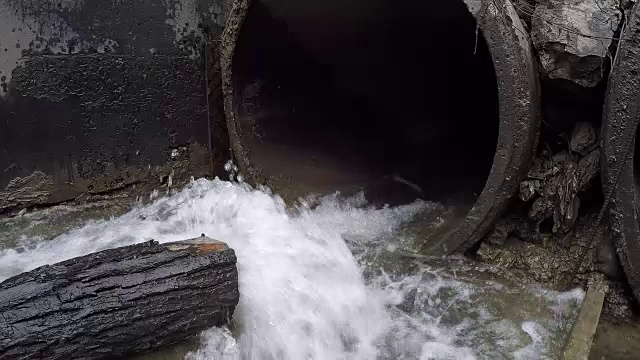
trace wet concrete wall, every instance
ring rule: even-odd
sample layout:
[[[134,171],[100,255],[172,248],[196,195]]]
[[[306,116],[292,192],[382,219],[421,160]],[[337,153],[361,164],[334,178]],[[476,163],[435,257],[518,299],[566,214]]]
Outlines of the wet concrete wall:
[[[205,63],[205,32],[214,39],[220,36],[225,22],[228,2],[223,0],[0,0],[0,211],[40,203],[54,203],[74,198],[83,194],[109,191],[153,178],[157,181],[168,176],[200,176],[209,172],[209,125],[206,96]]]

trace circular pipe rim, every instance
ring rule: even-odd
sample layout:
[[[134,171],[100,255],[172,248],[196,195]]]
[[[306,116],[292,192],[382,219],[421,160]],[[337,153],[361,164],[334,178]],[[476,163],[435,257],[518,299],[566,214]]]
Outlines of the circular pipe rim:
[[[475,204],[460,224],[436,243],[423,246],[422,251],[434,255],[442,255],[465,251],[481,240],[505,209],[520,183],[528,171],[536,149],[540,126],[540,103],[538,74],[529,38],[510,0],[476,0],[476,18],[491,54],[498,85],[499,101],[499,134],[492,167],[484,187]],[[224,111],[229,131],[232,155],[248,183],[258,183],[263,180],[259,170],[250,163],[248,149],[243,145],[241,131],[237,118],[237,107],[233,95],[232,66],[236,43],[252,0],[234,0],[222,38],[220,59],[222,80]]]
[[[640,225],[638,221],[638,206],[640,199],[634,177],[634,154],[637,126],[640,116],[640,55],[640,2],[632,8],[621,35],[621,40],[608,82],[605,98],[601,135],[603,156],[601,161],[603,194],[610,195],[607,211],[611,236],[628,282],[635,298],[640,300]]]
[[[537,148],[540,129],[541,117],[540,87],[537,67],[529,36],[510,0],[469,0],[470,9],[477,8],[475,16],[479,27],[483,34],[493,61],[498,87],[499,109],[499,134],[493,164],[485,185],[476,202],[463,221],[435,244],[426,244],[422,251],[431,255],[445,255],[469,250],[482,239],[505,210],[520,184],[528,172]]]

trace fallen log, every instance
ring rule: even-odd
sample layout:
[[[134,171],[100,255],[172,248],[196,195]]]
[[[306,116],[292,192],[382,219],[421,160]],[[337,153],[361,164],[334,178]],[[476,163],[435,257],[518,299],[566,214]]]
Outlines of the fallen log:
[[[229,322],[239,299],[238,282],[235,253],[226,244],[204,237],[179,242],[160,244],[154,241],[102,251],[51,265],[44,266],[8,279],[0,284],[0,359],[87,359],[116,358],[148,352],[160,347],[180,342],[208,328],[223,325]]]

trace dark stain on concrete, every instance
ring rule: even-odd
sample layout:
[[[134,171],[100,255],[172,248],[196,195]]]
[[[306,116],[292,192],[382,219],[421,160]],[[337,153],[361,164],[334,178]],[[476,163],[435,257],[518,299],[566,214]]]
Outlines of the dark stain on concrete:
[[[60,39],[39,37],[24,50],[21,65],[14,69],[9,83],[2,79],[2,85],[8,92],[0,101],[0,189],[10,192],[12,182],[19,182],[42,173],[51,185],[46,196],[35,197],[23,202],[9,202],[9,194],[0,200],[0,212],[11,207],[65,201],[88,192],[112,191],[157,176],[160,168],[168,174],[172,171],[187,178],[209,174],[207,94],[205,85],[204,42],[200,31],[193,31],[193,26],[174,32],[172,18],[163,2],[147,0],[137,1],[110,1],[86,0],[75,5],[35,2],[14,2],[13,6],[19,6],[23,16],[39,19],[58,17],[65,21],[78,36],[65,44],[67,54],[54,54],[42,46],[35,47],[38,41],[60,41]],[[214,39],[220,36],[226,15],[226,0],[194,0],[200,18],[196,26],[201,29],[206,26],[209,34]],[[111,44],[103,49],[85,48],[88,42]],[[172,7],[179,1],[168,1]]]
[[[4,169],[0,183],[1,188],[13,177],[25,176],[38,169],[52,175],[61,169],[67,169],[81,177],[90,177],[109,172],[106,164],[114,164],[116,168],[125,165],[157,165],[169,159],[173,148],[193,142],[207,144],[206,104],[203,73],[199,65],[186,57],[156,56],[149,59],[118,55],[82,56],[42,56],[29,59],[24,66],[14,71],[12,95],[1,104],[0,115],[3,130],[0,137],[4,154],[0,159],[0,169]]]

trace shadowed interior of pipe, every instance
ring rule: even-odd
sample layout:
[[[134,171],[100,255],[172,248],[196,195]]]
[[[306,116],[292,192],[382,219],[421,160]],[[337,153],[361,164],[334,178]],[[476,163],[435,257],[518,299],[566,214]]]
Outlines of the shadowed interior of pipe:
[[[321,1],[267,0],[253,2],[237,42],[233,66],[236,112],[242,131],[242,141],[249,152],[249,160],[266,178],[281,177],[301,192],[320,192],[346,189],[351,185],[364,186],[370,200],[393,204],[413,201],[417,197],[438,201],[452,201],[472,204],[484,186],[493,162],[499,128],[497,83],[491,58],[481,33],[476,43],[476,23],[462,1],[386,0]]]

